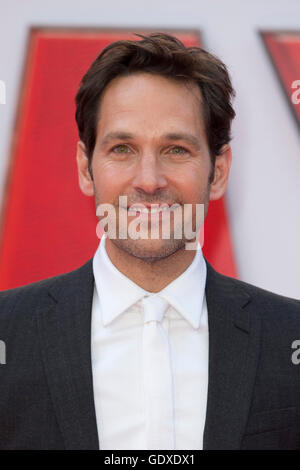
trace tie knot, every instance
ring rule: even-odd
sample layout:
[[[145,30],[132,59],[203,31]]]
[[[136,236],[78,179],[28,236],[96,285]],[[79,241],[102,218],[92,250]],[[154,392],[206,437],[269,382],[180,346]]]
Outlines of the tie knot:
[[[152,320],[160,322],[162,321],[164,314],[168,306],[168,302],[160,296],[154,294],[143,298],[142,300],[144,317],[143,318],[144,323],[148,322]]]

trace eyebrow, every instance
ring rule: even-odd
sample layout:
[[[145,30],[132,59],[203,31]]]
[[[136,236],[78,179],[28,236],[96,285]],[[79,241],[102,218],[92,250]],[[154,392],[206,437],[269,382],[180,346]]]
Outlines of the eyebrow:
[[[196,136],[192,134],[187,133],[183,133],[179,132],[181,133],[169,133],[162,136],[167,140],[178,141],[180,141],[179,140],[188,142],[191,145],[196,149],[199,150],[202,148],[202,143],[201,139]]]
[[[186,141],[196,149],[199,150],[202,148],[202,143],[201,139],[194,135],[189,133],[175,132],[171,132],[173,133],[168,133],[161,136],[161,138],[165,140],[178,141]],[[104,136],[101,142],[101,146],[105,146],[114,140],[134,140],[135,136],[133,134],[126,132],[122,132],[117,131],[113,132],[110,132]]]

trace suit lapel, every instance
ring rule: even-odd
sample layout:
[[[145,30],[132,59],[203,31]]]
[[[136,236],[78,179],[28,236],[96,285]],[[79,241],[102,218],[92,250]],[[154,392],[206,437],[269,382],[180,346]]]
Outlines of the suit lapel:
[[[209,331],[209,376],[207,409],[203,449],[239,449],[243,432],[245,428],[250,407],[259,350],[260,328],[260,321],[255,311],[252,307],[251,296],[237,283],[218,273],[207,262],[206,302],[207,300]]]
[[[86,264],[74,271],[61,276],[53,282],[43,306],[40,306],[37,317],[42,351],[46,374],[57,418],[67,449],[99,449],[97,427],[94,404],[92,373],[91,362],[91,315],[94,281],[92,267],[92,258]]]

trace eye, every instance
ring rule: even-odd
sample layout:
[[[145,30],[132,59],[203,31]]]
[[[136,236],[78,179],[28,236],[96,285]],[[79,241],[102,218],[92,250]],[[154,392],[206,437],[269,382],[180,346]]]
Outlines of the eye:
[[[170,149],[170,153],[172,153],[174,155],[182,155],[186,153],[188,153],[188,151],[184,148],[180,146],[175,146],[177,147],[173,147]]]
[[[124,154],[129,153],[130,150],[128,146],[124,144],[119,144],[112,148],[112,151],[115,153],[119,153]]]

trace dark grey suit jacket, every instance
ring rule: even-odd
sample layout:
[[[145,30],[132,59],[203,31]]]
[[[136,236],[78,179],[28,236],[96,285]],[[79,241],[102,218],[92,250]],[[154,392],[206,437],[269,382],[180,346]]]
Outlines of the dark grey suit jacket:
[[[99,449],[93,394],[91,360],[91,311],[94,282],[91,258],[86,264],[71,272],[35,283],[0,293],[0,339],[6,344],[6,364],[0,364],[0,449]],[[276,295],[248,284],[219,274],[207,263],[207,277],[206,292],[209,326],[209,377],[207,411],[204,435],[204,449],[300,449],[300,364],[292,362],[292,343],[300,337],[300,301]]]

